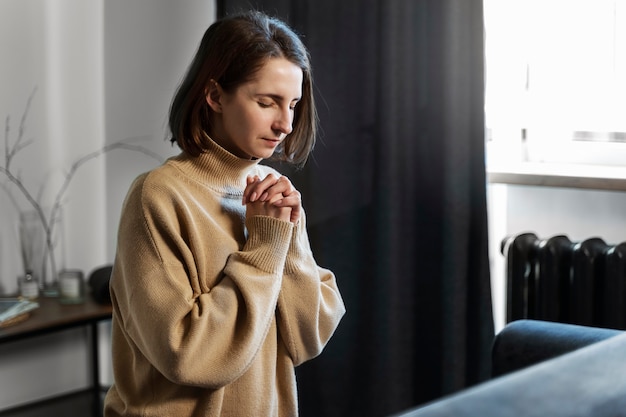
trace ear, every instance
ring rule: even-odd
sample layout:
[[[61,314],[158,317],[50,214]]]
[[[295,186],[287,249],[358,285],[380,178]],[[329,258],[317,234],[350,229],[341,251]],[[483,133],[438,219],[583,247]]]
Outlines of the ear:
[[[222,113],[221,99],[223,95],[223,91],[220,85],[215,80],[211,79],[209,85],[205,91],[205,98],[207,103],[215,113]]]

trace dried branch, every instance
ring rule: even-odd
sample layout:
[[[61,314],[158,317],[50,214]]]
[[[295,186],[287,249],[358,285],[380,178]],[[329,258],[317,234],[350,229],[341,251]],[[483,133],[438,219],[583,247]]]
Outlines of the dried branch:
[[[8,168],[0,166],[0,173],[4,174],[10,182],[14,184],[26,199],[32,207],[36,210],[39,206],[38,202],[31,194],[20,179],[11,172]]]
[[[2,183],[1,185],[0,183],[0,188],[7,194],[14,208],[18,211],[19,211],[20,207],[18,202],[17,200],[6,183]]]
[[[57,193],[50,213],[50,220],[57,218],[58,213],[62,206],[62,199],[75,175],[79,168],[87,162],[115,149],[123,149],[130,150],[142,153],[152,158],[161,163],[163,162],[163,158],[156,153],[144,147],[136,145],[129,144],[124,141],[120,141],[105,146],[98,150],[85,155],[74,162],[66,174],[64,181]],[[52,236],[54,232],[54,226],[55,222],[49,220],[48,225],[48,230],[46,230],[47,235]]]
[[[18,135],[15,144],[11,148],[9,139],[10,137],[10,115],[7,116],[5,123],[5,168],[9,171],[13,157],[21,150],[31,144],[34,140],[29,140],[23,143],[26,121],[31,107],[32,101],[37,91],[36,85],[28,98],[24,111],[21,118],[18,130]]]
[[[31,144],[33,140],[24,141],[24,135],[26,128],[26,122],[33,98],[37,90],[36,86],[28,99],[24,112],[21,119],[15,144],[11,145],[10,138],[10,115],[5,120],[5,165],[0,167],[0,172],[8,179],[9,183],[14,185],[37,214],[45,234],[45,248],[44,263],[50,262],[51,272],[56,275],[56,261],[54,255],[54,247],[56,243],[54,236],[55,227],[59,219],[59,212],[62,206],[63,198],[79,168],[89,161],[113,150],[120,149],[133,151],[142,153],[162,163],[163,159],[160,155],[142,146],[131,144],[124,140],[107,145],[102,148],[81,157],[73,163],[65,175],[65,179],[55,195],[52,207],[48,217],[39,201],[45,188],[45,184],[41,184],[36,198],[28,189],[17,174],[12,170],[11,165],[14,157],[27,146]],[[9,195],[14,205],[19,209],[17,201],[6,183],[2,183],[0,188]],[[45,283],[45,276],[40,278]]]

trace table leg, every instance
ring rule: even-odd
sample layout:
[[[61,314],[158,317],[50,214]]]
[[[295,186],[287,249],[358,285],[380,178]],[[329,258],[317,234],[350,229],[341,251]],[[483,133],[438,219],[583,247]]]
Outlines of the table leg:
[[[98,322],[93,322],[90,327],[91,339],[91,359],[92,379],[93,401],[93,416],[98,417],[102,416],[103,412],[102,408],[100,379],[99,364],[99,349],[98,326]]]

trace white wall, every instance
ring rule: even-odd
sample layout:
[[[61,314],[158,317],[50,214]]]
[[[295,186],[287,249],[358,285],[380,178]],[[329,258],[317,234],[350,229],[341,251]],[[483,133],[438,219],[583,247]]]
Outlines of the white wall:
[[[188,66],[207,27],[214,19],[213,0],[156,1],[150,0],[105,0],[105,89],[106,93],[105,118],[107,144],[130,138],[138,138],[137,143],[165,157],[177,153],[178,148],[172,147],[166,135],[167,116],[171,99]],[[138,174],[151,168],[155,164],[154,160],[142,154],[130,152],[111,152],[106,159],[107,163],[106,190],[107,222],[111,227],[106,230],[107,259],[113,259],[115,247],[116,228],[123,199],[130,183]]]
[[[2,123],[9,114],[10,140],[14,141],[28,96],[37,86],[26,126],[25,137],[34,141],[18,155],[13,166],[33,194],[45,183],[42,204],[49,204],[70,165],[79,158],[116,141],[140,137],[137,143],[166,158],[177,151],[164,141],[167,112],[171,97],[191,58],[205,29],[214,19],[214,2],[210,0],[35,0],[1,0],[0,5],[0,113]],[[158,162],[138,152],[114,150],[83,165],[71,184],[63,204],[64,218],[65,251],[60,262],[64,266],[81,269],[87,274],[94,268],[113,261],[119,211],[128,186],[137,174],[155,166]],[[0,347],[0,410],[33,400],[86,387],[89,382],[89,372],[81,366],[88,361],[86,333],[79,329],[41,338],[11,343]],[[19,208],[3,195],[0,199],[0,295],[16,293],[16,280],[22,268],[16,230],[18,212],[28,207],[15,188],[10,188]],[[100,328],[102,353],[103,383],[112,381],[110,370],[109,327],[105,325]],[[0,164],[4,165],[4,142],[0,148]],[[0,175],[0,185],[7,187],[4,176]]]
[[[548,237],[558,234],[566,234],[573,242],[592,237],[600,237],[610,244],[614,244],[626,241],[626,192],[561,188],[497,184],[489,184],[488,189],[488,205],[490,248],[494,302],[494,313],[497,330],[504,326],[505,314],[504,258],[500,252],[500,243],[503,238],[525,232],[533,232],[541,238]]]
[[[45,207],[50,207],[63,181],[65,172],[78,157],[101,146],[104,138],[102,103],[102,3],[95,2],[31,0],[27,2],[7,0],[0,3],[0,46],[3,56],[0,77],[0,111],[4,122],[10,116],[8,146],[15,144],[20,124],[29,95],[36,88],[24,130],[24,139],[33,141],[15,156],[11,166],[15,174],[20,176],[27,189]],[[102,161],[94,160],[81,174],[82,179],[91,184],[91,188],[83,189],[73,181],[64,200],[64,217],[80,223],[87,236],[97,236],[99,224],[90,219],[104,217],[104,208],[96,192],[105,183],[97,172],[103,168]],[[22,269],[16,230],[16,221],[19,211],[31,208],[15,187],[10,187],[19,209],[10,203],[4,194],[0,214],[2,244],[0,248],[0,292],[13,294],[17,289],[16,278]],[[92,242],[89,253],[78,256],[73,250],[58,259],[59,265],[84,269],[99,262],[104,251],[104,243]],[[64,230],[69,240],[85,241],[85,237],[76,234],[68,222],[63,222]],[[74,22],[70,18],[79,14],[82,18]],[[0,183],[7,185],[6,178],[0,175]],[[3,164],[6,152],[2,152]]]

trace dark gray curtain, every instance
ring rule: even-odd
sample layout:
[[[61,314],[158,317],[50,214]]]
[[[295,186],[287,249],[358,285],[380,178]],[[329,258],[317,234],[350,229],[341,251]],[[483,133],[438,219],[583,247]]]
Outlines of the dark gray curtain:
[[[483,18],[481,0],[272,0],[260,1],[218,0],[218,13],[225,14],[251,7],[282,17],[301,33],[312,54],[322,135],[308,165],[297,173],[280,166],[303,194],[313,249],[319,263],[335,272],[347,306],[347,314],[322,356],[298,368],[301,416],[383,416],[416,406],[484,380],[489,376],[489,357],[493,331],[487,239],[484,133]]]

